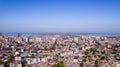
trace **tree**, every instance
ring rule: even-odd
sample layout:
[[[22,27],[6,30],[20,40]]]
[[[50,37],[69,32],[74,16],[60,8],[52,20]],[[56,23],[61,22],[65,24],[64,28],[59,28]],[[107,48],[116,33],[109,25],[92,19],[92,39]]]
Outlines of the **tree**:
[[[65,67],[65,66],[63,61],[59,61],[61,62],[53,65],[51,66],[53,67]]]
[[[103,56],[99,59],[103,60],[107,57]]]
[[[82,50],[82,47],[80,47],[79,50]]]
[[[57,67],[57,64],[53,64],[55,65],[52,65],[52,67]]]
[[[12,62],[14,58],[14,56],[12,55],[8,55],[8,62]]]
[[[95,64],[96,66],[99,62],[97,59],[95,62]]]
[[[63,61],[60,61],[59,65],[58,63],[58,67],[65,67],[65,66]]]
[[[22,67],[24,67],[27,63],[27,61],[26,60],[22,60],[21,63],[22,63]]]
[[[83,62],[87,62],[86,58],[83,58],[82,60]]]
[[[85,55],[87,55],[88,57],[89,52],[87,51],[85,51]]]
[[[84,67],[84,64],[82,63],[80,63],[80,67]]]
[[[105,51],[101,51],[102,54],[105,54]]]
[[[0,65],[3,65],[5,63],[2,61],[0,61]]]
[[[61,46],[66,46],[66,44],[61,44]]]
[[[94,64],[95,67],[99,67],[99,61],[97,59]]]
[[[116,52],[114,51],[112,52],[110,53],[112,54],[116,54]]]
[[[54,49],[56,48],[54,44],[50,49],[52,50],[56,50]]]

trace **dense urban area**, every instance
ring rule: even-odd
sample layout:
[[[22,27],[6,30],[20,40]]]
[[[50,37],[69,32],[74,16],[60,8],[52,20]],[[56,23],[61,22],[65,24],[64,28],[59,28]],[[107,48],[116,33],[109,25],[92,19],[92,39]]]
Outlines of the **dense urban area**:
[[[120,38],[119,36],[115,37],[115,36],[110,37],[100,36],[75,36],[65,35],[65,36],[57,34],[52,36],[20,36],[19,32],[18,35],[19,36],[2,36],[2,34],[0,34],[0,67],[120,67]]]

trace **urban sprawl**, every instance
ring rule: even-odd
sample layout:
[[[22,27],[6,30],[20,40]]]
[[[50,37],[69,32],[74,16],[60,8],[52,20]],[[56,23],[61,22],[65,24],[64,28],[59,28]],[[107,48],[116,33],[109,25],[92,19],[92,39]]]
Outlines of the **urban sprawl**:
[[[51,36],[20,36],[20,34],[17,35],[19,36],[4,36],[0,35],[0,67],[120,67],[120,39],[119,35],[118,37],[112,36],[114,37],[96,36],[74,36],[64,35],[66,36],[55,34],[57,35]]]

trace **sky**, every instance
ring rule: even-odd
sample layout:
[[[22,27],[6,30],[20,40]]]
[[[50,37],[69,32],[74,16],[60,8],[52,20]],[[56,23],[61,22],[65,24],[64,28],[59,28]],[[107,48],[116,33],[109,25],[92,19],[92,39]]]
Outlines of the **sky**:
[[[120,0],[0,0],[0,32],[40,32],[64,32],[85,33],[120,33]]]

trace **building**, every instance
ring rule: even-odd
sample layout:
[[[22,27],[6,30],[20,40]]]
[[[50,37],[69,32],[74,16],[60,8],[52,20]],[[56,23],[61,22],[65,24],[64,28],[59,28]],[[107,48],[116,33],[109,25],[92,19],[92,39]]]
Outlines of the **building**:
[[[18,33],[18,37],[20,37],[20,33]]]
[[[0,36],[2,36],[2,33],[0,33]]]

